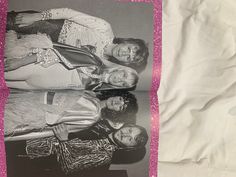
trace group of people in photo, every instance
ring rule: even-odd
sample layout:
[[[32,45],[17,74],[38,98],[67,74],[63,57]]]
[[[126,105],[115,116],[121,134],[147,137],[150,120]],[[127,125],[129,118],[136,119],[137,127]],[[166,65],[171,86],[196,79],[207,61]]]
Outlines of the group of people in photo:
[[[5,78],[7,86],[11,88],[10,94],[5,107],[4,133],[6,143],[22,142],[23,151],[17,155],[30,159],[39,159],[55,156],[58,166],[62,173],[67,175],[80,174],[84,171],[108,166],[112,163],[115,152],[130,153],[144,149],[148,139],[148,134],[145,128],[136,124],[136,117],[138,110],[137,100],[131,91],[135,89],[139,79],[139,75],[146,67],[149,54],[147,43],[143,39],[129,38],[123,38],[114,36],[111,26],[107,21],[90,15],[67,8],[59,8],[40,11],[8,12],[7,21],[5,56],[4,60],[5,66]]]

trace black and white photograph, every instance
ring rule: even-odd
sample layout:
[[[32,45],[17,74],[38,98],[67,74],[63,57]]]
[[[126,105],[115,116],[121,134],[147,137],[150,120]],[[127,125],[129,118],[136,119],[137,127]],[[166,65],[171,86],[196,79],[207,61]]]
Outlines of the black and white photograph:
[[[153,3],[120,2],[113,0],[53,0],[49,1],[43,0],[39,1],[33,0],[9,0],[9,4],[7,16],[6,38],[4,64],[5,64],[4,72],[6,83],[11,90],[5,106],[4,121],[4,132],[6,152],[7,171],[8,177],[108,177],[149,177],[150,127],[151,121],[149,91],[152,79],[153,47]]]
[[[81,0],[77,1],[73,0],[36,1],[24,0],[20,3],[16,0],[10,0],[8,9],[6,38],[5,57],[5,79],[8,87],[12,88],[28,90],[51,89],[102,90],[114,89],[145,90],[149,90],[151,83],[152,64],[153,54],[153,5],[144,3],[118,2],[111,0]]]

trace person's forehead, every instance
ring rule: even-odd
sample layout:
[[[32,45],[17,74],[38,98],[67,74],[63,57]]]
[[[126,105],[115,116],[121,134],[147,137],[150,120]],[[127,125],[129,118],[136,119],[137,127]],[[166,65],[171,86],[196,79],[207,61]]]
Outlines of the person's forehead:
[[[120,74],[120,73],[124,72],[124,70],[116,69],[118,70],[114,70],[113,72],[110,72],[114,75]]]
[[[132,130],[132,132],[140,132],[140,129],[136,128],[138,127],[134,127],[130,126],[132,127],[123,127],[130,130]]]
[[[123,74],[127,72],[124,70],[120,70],[116,73]]]
[[[122,130],[128,130],[132,127],[123,127]]]
[[[135,127],[133,127],[132,132],[132,134],[136,136],[140,134],[141,132],[141,130],[139,128]]]
[[[135,43],[134,43],[129,42],[124,44],[127,46],[132,47],[139,48],[139,45]]]

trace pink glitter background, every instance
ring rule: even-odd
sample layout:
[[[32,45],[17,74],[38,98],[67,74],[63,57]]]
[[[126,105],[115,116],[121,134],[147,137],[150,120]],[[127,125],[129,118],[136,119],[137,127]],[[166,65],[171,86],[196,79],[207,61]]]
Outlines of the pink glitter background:
[[[160,81],[161,69],[161,60],[162,52],[161,54],[162,37],[161,33],[162,27],[162,0],[121,0],[119,1],[136,2],[140,2],[153,3],[154,7],[154,47],[152,83],[152,87],[150,91],[150,99],[151,121],[151,147],[149,175],[151,177],[157,177],[158,148],[158,144],[159,136],[158,138],[159,124],[159,114],[158,105],[157,90],[159,86]],[[6,170],[6,163],[5,152],[4,139],[3,122],[4,108],[5,102],[9,93],[9,92],[5,84],[4,78],[3,59],[4,55],[3,51],[4,47],[4,41],[6,21],[7,4],[8,6],[7,0],[0,0],[0,90],[1,88],[0,95],[0,177],[7,177]]]

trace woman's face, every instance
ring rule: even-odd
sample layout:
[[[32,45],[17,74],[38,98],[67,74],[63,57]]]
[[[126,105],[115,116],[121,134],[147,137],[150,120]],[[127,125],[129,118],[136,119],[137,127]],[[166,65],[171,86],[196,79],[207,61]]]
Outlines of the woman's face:
[[[126,70],[119,70],[111,72],[109,78],[108,77],[108,82],[112,85],[120,87],[128,87],[129,84],[126,81],[128,76],[126,72],[124,71]]]
[[[111,97],[107,99],[107,108],[111,110],[118,111],[123,111],[126,107],[124,100],[122,97],[116,96],[118,97]]]
[[[120,43],[122,44],[117,44],[112,50],[112,56],[118,60],[119,61],[125,63],[134,63],[135,61],[135,59],[136,53],[139,49],[138,45],[130,43]]]
[[[133,147],[137,145],[137,144],[136,140],[139,135],[141,132],[141,130],[139,128],[135,127],[125,127],[121,128],[121,129],[114,133],[113,137],[118,144],[121,144],[127,147]]]

